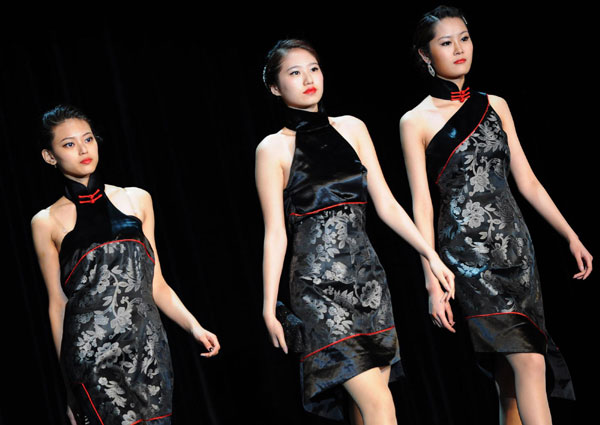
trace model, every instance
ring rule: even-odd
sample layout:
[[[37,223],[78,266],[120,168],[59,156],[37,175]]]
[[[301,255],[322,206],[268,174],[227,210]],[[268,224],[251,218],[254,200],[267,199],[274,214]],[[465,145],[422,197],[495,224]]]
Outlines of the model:
[[[44,115],[43,124],[47,138],[42,154],[44,160],[58,169],[64,176],[65,194],[52,205],[36,214],[32,221],[33,240],[44,280],[48,289],[50,319],[53,337],[66,383],[69,406],[68,413],[72,424],[131,425],[146,422],[163,425],[171,423],[171,400],[173,381],[169,347],[158,309],[192,334],[209,351],[202,356],[211,357],[218,353],[220,347],[217,337],[203,328],[187,309],[163,278],[154,240],[154,216],[150,194],[138,188],[122,188],[104,184],[95,171],[99,160],[97,140],[88,118],[77,109],[67,106],[58,106]]]
[[[507,103],[502,98],[473,91],[464,80],[472,61],[473,45],[461,11],[451,7],[440,6],[424,16],[417,28],[414,45],[420,61],[431,75],[429,96],[401,118],[400,125],[401,139],[412,193],[415,222],[425,238],[434,246],[433,210],[429,185],[436,186],[440,198],[437,238],[439,255],[456,275],[456,298],[466,318],[474,348],[483,363],[491,359],[500,399],[500,419],[502,424],[551,424],[546,392],[545,355],[552,372],[553,384],[552,395],[573,399],[573,390],[566,364],[545,328],[540,285],[533,246],[525,223],[508,185],[507,177],[511,171],[521,193],[546,220],[567,240],[580,268],[575,279],[585,279],[592,271],[592,257],[579,240],[535,176],[520,145]],[[435,324],[454,332],[453,314],[447,297],[424,261],[431,314]]]
[[[323,76],[315,50],[302,40],[282,40],[269,52],[264,71],[264,81],[268,89],[282,101],[285,112],[285,127],[264,139],[256,150],[256,181],[265,223],[263,275],[264,285],[264,319],[273,344],[288,352],[281,323],[276,319],[276,300],[287,244],[286,223],[292,240],[290,287],[291,309],[305,323],[305,345],[301,350],[300,359],[305,410],[330,418],[343,419],[343,394],[349,393],[354,402],[351,416],[356,424],[396,424],[393,400],[388,385],[390,378],[402,373],[390,296],[385,274],[365,232],[365,204],[369,193],[382,220],[427,258],[433,272],[448,291],[453,293],[453,276],[422,237],[408,216],[392,195],[385,181],[366,127],[361,121],[351,116],[329,117],[320,110],[319,103],[323,95]]]

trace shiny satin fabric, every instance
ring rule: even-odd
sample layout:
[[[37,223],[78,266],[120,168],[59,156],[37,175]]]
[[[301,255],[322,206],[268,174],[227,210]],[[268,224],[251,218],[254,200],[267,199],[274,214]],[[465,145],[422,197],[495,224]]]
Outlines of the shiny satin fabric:
[[[288,184],[284,192],[285,206],[293,249],[290,267],[290,302],[292,310],[304,323],[307,349],[301,355],[301,379],[303,390],[303,402],[306,410],[327,418],[341,420],[346,414],[346,393],[342,386],[345,381],[371,368],[392,365],[392,376],[396,379],[402,372],[390,296],[385,273],[365,231],[365,205],[367,198],[366,170],[351,145],[330,124],[325,114],[293,110],[287,113],[286,127],[296,130],[295,151]]]
[[[74,230],[65,236],[60,252],[62,285],[68,300],[65,310],[60,360],[68,389],[70,405],[79,424],[134,424],[142,420],[163,425],[170,424],[173,377],[168,343],[158,310],[152,297],[152,283],[154,272],[154,256],[151,246],[143,234],[140,219],[122,213],[112,204],[104,192],[104,186],[94,174],[88,187],[67,179],[66,197],[76,204],[77,220]]]
[[[575,398],[567,366],[545,328],[541,289],[532,241],[521,212],[510,190],[507,179],[510,172],[510,151],[500,118],[489,103],[487,95],[475,92],[434,137],[426,149],[428,177],[431,183],[436,183],[440,200],[437,234],[439,255],[456,275],[456,298],[467,319],[475,351],[481,353],[535,352],[545,354],[555,380],[550,395],[566,398]]]

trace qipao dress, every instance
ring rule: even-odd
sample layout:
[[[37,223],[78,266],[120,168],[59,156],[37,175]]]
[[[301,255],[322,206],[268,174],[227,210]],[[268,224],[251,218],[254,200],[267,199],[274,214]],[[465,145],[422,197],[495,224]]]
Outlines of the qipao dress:
[[[110,201],[104,191],[104,185],[94,173],[86,186],[66,178],[66,197],[76,205],[77,217],[75,228],[64,237],[59,255],[62,287],[68,299],[65,311],[60,361],[67,386],[70,406],[79,424],[130,425],[145,423],[164,425],[171,423],[171,398],[173,386],[173,376],[167,339],[152,293],[154,258],[152,247],[142,232],[142,222],[136,217],[123,214]]]
[[[365,209],[367,201],[367,171],[353,148],[330,124],[327,115],[288,108],[286,112],[286,127],[296,131],[295,148],[288,184],[284,191],[284,202],[292,248],[292,257],[290,267],[290,295],[292,311],[304,322],[306,347],[300,358],[304,406],[306,410],[325,417],[338,420],[344,417],[344,404],[345,390],[341,387],[345,381],[371,368],[392,365],[392,380],[402,373],[398,343],[386,275],[365,231]]]
[[[441,258],[455,274],[456,298],[465,316],[476,353],[506,353],[532,352],[544,354],[551,373],[549,383],[551,395],[564,398],[575,398],[569,372],[562,356],[546,330],[540,283],[533,244],[522,214],[510,190],[507,179],[510,171],[510,152],[506,134],[503,130],[500,117],[492,107],[486,94],[459,88],[451,82],[433,77],[430,89],[430,96],[461,102],[462,106],[433,138],[425,150],[429,184],[435,185],[439,191],[439,211],[437,231],[438,250]]]

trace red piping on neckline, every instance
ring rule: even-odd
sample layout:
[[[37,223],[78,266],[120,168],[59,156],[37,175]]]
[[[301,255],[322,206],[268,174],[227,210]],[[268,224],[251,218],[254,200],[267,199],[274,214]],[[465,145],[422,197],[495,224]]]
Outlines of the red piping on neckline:
[[[290,215],[297,216],[302,216],[314,214],[322,211],[336,207],[341,205],[358,204],[365,204],[368,202],[364,201],[358,201],[354,202],[344,202],[333,205],[316,210],[310,212],[304,213],[298,214],[300,213],[290,213]]]
[[[518,312],[500,312],[498,313],[494,313],[478,315],[466,316],[465,319],[469,319],[482,317],[486,317],[500,315],[505,315],[510,314],[519,315],[524,317],[532,323],[545,338],[547,340],[548,338],[545,332],[528,316],[522,313]]]
[[[81,262],[88,254],[97,249],[105,245],[118,242],[128,242],[126,241],[135,242],[141,244],[145,249],[147,255],[154,264],[155,260],[151,257],[147,248],[145,244],[139,240],[133,239],[120,239],[117,240],[106,242],[91,249],[84,254],[79,260],[74,267],[65,281],[64,286],[66,286],[73,273],[78,266]]]
[[[79,202],[80,204],[89,203],[93,204],[99,199],[103,196],[101,192],[98,196],[96,196],[100,190],[101,189],[97,189],[93,194],[87,195],[78,195],[79,198],[89,198],[88,200],[82,200],[80,199]]]
[[[479,122],[467,137],[457,145],[451,153],[446,162],[444,166],[438,176],[434,184],[438,184],[440,178],[444,172],[450,160],[458,148],[467,140],[471,137],[471,136],[477,129],[485,117],[489,108],[490,104],[489,101],[489,97],[488,99],[486,95],[487,100],[488,100],[486,108],[484,113]]]
[[[156,417],[149,419],[140,419],[130,424],[131,425],[135,425],[142,422],[147,422],[164,418],[172,415],[172,413],[167,414],[162,416]]]
[[[466,100],[470,98],[470,87],[468,87],[462,90],[451,92],[451,100],[458,100],[462,103]]]
[[[85,383],[80,383],[82,386],[96,414],[102,425],[104,425],[104,423],[101,418],[90,396],[84,384]]]
[[[391,326],[391,327],[381,330],[369,333],[360,333],[348,336],[327,345],[318,349],[307,355],[300,360],[302,362],[309,357],[327,348],[346,340],[360,336],[368,336],[373,335],[387,331],[392,329],[396,327],[395,326]]]

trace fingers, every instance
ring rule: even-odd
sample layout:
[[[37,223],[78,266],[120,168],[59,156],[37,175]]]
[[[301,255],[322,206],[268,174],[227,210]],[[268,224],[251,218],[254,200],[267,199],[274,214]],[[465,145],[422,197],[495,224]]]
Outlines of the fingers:
[[[278,334],[279,344],[286,355],[287,353],[288,355],[288,349],[283,332],[283,330],[279,336]]]
[[[220,345],[216,336],[210,332],[206,331],[202,336],[199,337],[200,341],[208,351],[208,353],[201,353],[201,357],[212,357],[218,354],[220,349]]]
[[[452,309],[449,303],[446,303],[445,306],[446,310],[446,314],[448,318],[448,320],[452,325],[453,327],[455,324],[455,322],[454,322]]]

